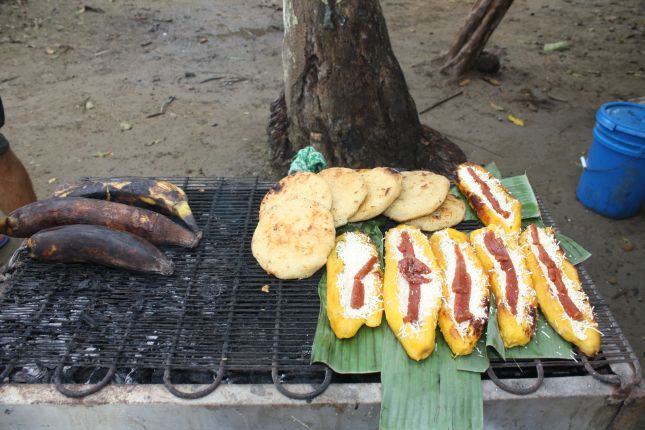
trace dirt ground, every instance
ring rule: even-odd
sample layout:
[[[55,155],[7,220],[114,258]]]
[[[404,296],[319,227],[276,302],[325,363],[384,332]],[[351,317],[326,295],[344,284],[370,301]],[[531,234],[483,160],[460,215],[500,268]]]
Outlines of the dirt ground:
[[[58,184],[85,175],[253,175],[274,179],[286,172],[274,172],[269,165],[265,130],[270,104],[281,88],[282,2],[275,0],[89,0],[83,13],[80,1],[0,0],[0,90],[7,113],[7,126],[2,130],[30,171],[39,196],[44,197]],[[430,61],[446,49],[472,1],[414,0],[406,1],[381,1],[390,31],[391,40],[419,110],[461,89],[464,94],[421,116],[423,121],[456,141],[474,162],[496,161],[506,176],[527,172],[536,191],[542,196],[565,233],[582,243],[594,254],[587,266],[641,359],[645,356],[643,297],[645,293],[645,213],[621,222],[606,219],[584,209],[575,199],[575,189],[581,169],[579,158],[589,147],[595,111],[603,102],[645,96],[645,4],[641,1],[517,0],[488,45],[502,56],[502,69],[490,84],[474,74],[463,88],[438,76]],[[544,43],[568,40],[572,49],[563,52],[543,53]],[[148,118],[170,96],[175,98],[164,115]],[[526,121],[522,128],[505,119],[509,113]],[[635,246],[629,253],[622,249],[625,238]],[[491,102],[506,109],[498,112]]]

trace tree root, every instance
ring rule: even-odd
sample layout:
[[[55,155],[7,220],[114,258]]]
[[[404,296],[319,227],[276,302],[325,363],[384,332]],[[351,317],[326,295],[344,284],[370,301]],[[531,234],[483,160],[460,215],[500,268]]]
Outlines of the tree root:
[[[418,146],[417,156],[414,165],[400,166],[391,166],[409,169],[427,169],[451,178],[457,165],[466,161],[466,156],[460,147],[437,131],[426,125],[422,125],[422,136]],[[290,162],[296,150],[292,148],[288,136],[288,117],[284,94],[282,92],[279,97],[271,103],[269,123],[267,127],[268,140],[271,156],[271,162],[275,169],[282,171]],[[387,166],[391,165],[391,160],[381,159],[380,165]],[[365,167],[367,166],[347,166],[355,168]]]

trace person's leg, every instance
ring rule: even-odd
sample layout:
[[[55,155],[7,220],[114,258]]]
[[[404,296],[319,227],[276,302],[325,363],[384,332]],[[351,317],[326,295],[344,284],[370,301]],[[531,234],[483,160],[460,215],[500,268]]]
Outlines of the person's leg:
[[[7,214],[20,207],[36,200],[36,196],[30,179],[26,170],[20,161],[9,147],[9,143],[0,132],[0,210]]]

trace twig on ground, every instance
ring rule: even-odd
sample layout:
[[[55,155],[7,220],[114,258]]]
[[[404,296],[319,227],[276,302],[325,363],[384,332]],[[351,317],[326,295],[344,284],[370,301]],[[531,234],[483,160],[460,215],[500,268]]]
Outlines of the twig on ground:
[[[159,116],[164,115],[168,106],[169,105],[175,100],[175,96],[169,96],[169,97],[165,99],[161,105],[160,110],[159,112],[153,113],[146,116],[146,118],[153,118]]]
[[[441,105],[446,102],[463,94],[463,91],[460,91],[447,97],[441,100],[426,108],[419,112],[419,116]]]

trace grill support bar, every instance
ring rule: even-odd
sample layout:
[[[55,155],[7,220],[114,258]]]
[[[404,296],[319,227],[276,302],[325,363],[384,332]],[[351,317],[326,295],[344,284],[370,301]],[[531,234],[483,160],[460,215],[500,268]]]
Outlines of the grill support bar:
[[[204,388],[196,391],[188,392],[182,391],[178,389],[173,385],[171,377],[171,362],[176,346],[179,341],[183,328],[183,323],[186,312],[186,305],[189,300],[193,284],[193,281],[202,261],[203,247],[198,250],[197,262],[193,267],[192,275],[186,291],[182,305],[182,313],[177,323],[176,334],[172,346],[168,355],[167,363],[164,369],[163,381],[166,389],[174,395],[180,398],[194,400],[206,396],[215,390],[220,384],[223,379],[225,372],[225,355],[226,348],[223,348],[221,360],[217,372],[212,372],[216,375],[212,383],[211,383]],[[209,213],[211,213],[217,202],[222,188],[222,182],[219,182],[218,187],[211,202]],[[209,217],[204,230],[208,231],[211,224],[212,217]],[[187,178],[183,189],[187,188]]]

